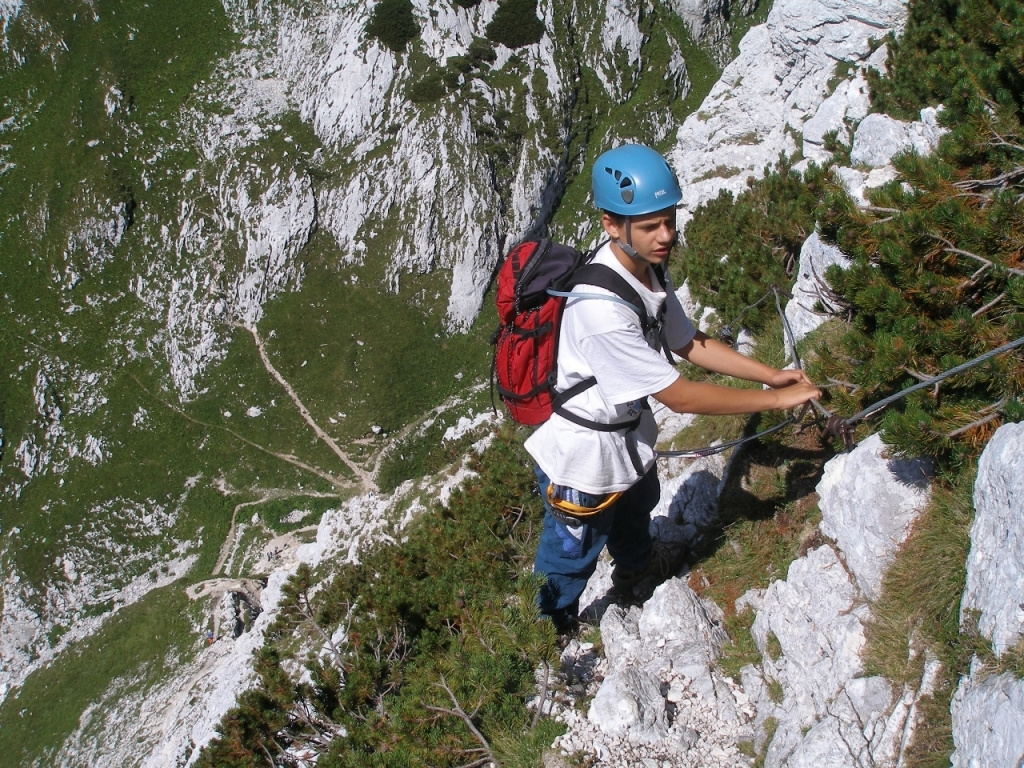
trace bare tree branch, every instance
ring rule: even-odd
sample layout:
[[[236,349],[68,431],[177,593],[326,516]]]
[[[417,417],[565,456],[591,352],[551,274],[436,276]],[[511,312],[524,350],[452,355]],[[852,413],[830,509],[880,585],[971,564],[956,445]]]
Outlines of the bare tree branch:
[[[474,737],[481,744],[488,757],[472,765],[481,765],[488,761],[492,762],[496,768],[500,768],[500,764],[494,756],[493,752],[487,740],[473,722],[472,718],[479,710],[483,702],[482,697],[472,715],[465,712],[454,693],[447,683],[445,678],[442,674],[440,683],[434,684],[447,693],[454,706],[450,709],[427,705],[426,709],[444,714],[457,717],[463,721]]]
[[[946,434],[947,438],[952,438],[958,436],[975,428],[983,425],[1001,417],[1002,413],[996,412],[954,430]]]
[[[834,385],[843,387],[849,390],[852,395],[860,389],[860,385],[858,385],[831,377],[826,376],[827,381]]]
[[[938,235],[928,233],[928,236],[945,244],[944,252],[960,255],[973,259],[983,264],[985,269],[990,268],[995,265],[992,261],[976,254],[956,247],[947,239]],[[1007,271],[1013,274],[1024,276],[1024,271],[1008,267],[1005,267]],[[980,270],[971,278],[972,282],[982,270]]]
[[[536,727],[543,711],[546,700],[550,677],[550,666],[547,661],[543,661],[544,675],[540,691],[539,700],[539,704],[535,712],[531,726],[531,728]]]
[[[1006,295],[1004,291],[991,301],[972,313],[972,317],[976,317],[982,314],[1000,302]]]

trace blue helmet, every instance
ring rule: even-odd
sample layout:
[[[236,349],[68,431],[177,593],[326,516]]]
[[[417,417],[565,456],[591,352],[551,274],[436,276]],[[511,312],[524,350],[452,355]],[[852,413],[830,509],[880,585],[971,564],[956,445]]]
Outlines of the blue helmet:
[[[595,162],[592,175],[592,191],[595,204],[598,209],[625,216],[634,216],[652,213],[677,205],[683,197],[675,174],[661,155],[645,145],[627,144],[605,152]]]

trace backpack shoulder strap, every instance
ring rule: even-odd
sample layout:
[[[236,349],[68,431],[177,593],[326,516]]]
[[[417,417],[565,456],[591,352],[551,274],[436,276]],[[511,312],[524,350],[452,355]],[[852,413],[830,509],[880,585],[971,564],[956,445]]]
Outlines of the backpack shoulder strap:
[[[651,317],[641,297],[625,278],[606,265],[588,262],[576,270],[568,286],[568,291],[579,284],[593,285],[610,291],[627,303],[636,311],[641,323],[642,330],[645,335],[653,328],[657,327],[660,349],[670,364],[676,363],[665,337],[664,319],[667,303],[663,303],[657,317]],[[656,276],[663,288],[667,286],[664,267],[660,264],[653,267]]]
[[[588,263],[576,270],[567,287],[570,290],[580,284],[594,285],[610,291],[633,307],[640,318],[642,326],[645,331],[654,324],[655,319],[650,317],[641,297],[628,281],[608,266],[602,264]]]

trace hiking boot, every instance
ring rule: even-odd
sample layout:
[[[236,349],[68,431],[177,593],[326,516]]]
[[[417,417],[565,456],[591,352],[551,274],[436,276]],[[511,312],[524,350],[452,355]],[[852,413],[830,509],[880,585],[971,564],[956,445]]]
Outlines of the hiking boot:
[[[612,588],[609,593],[626,597],[633,596],[638,586],[642,585],[651,590],[679,572],[686,560],[686,550],[682,544],[654,540],[650,562],[645,569],[635,571],[617,567],[612,572]]]

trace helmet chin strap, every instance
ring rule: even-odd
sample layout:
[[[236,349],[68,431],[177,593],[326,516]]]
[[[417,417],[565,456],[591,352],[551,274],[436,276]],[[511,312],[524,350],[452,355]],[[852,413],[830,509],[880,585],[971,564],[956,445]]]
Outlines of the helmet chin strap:
[[[614,240],[615,244],[630,258],[641,263],[646,263],[646,260],[638,254],[631,244],[631,218],[627,216],[625,219],[626,223],[626,235],[625,242],[618,239]]]

